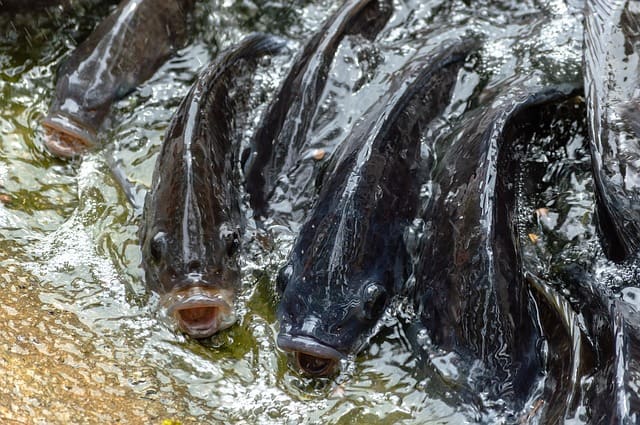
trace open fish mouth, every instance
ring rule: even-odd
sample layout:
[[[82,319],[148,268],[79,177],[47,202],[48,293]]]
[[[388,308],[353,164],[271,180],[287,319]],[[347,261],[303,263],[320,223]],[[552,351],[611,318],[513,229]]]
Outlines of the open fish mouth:
[[[223,329],[230,327],[237,320],[233,311],[233,295],[228,291],[202,287],[193,287],[170,293],[162,297],[161,304],[167,308],[167,315],[173,318],[182,332],[194,338],[206,338],[213,335]]]
[[[315,376],[328,376],[334,374],[338,369],[339,363],[347,357],[344,354],[333,348],[306,336],[296,336],[280,333],[277,339],[277,345],[283,350],[293,354],[298,368],[308,375]]]
[[[81,154],[87,151],[96,145],[96,135],[93,130],[81,125],[70,118],[60,114],[55,114],[47,116],[41,123],[45,130],[45,138],[44,143],[47,149],[53,154],[60,157],[70,158]]]

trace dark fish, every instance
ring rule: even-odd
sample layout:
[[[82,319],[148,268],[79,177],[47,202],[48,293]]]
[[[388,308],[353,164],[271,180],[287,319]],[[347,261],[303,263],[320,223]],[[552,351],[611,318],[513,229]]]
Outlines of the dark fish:
[[[638,418],[632,416],[640,411],[640,390],[636,384],[640,379],[640,317],[637,306],[639,291],[636,284],[638,277],[621,266],[608,262],[604,273],[598,264],[602,264],[600,250],[593,249],[590,223],[576,223],[589,208],[589,196],[576,196],[576,188],[592,181],[586,113],[586,106],[578,97],[563,102],[542,105],[527,111],[526,119],[536,124],[534,131],[519,131],[520,136],[504,155],[499,178],[517,184],[516,203],[501,206],[511,211],[516,246],[521,272],[531,295],[531,320],[538,322],[541,332],[539,355],[542,365],[538,381],[523,413],[521,422],[550,424],[570,422],[578,418],[585,424],[615,424],[638,423]],[[625,276],[632,286],[619,287],[612,291],[605,276],[612,271],[614,276]],[[548,206],[551,211],[544,209],[533,210],[541,205]],[[586,232],[575,231],[582,224]]]
[[[267,216],[268,199],[281,172],[290,173],[300,159],[301,152],[305,145],[309,129],[321,94],[325,85],[330,66],[341,40],[348,34],[359,34],[373,39],[390,17],[392,10],[389,0],[347,0],[308,43],[292,67],[260,124],[252,141],[251,152],[245,164],[246,189],[250,197],[250,202],[256,216]]]
[[[640,399],[637,383],[640,379],[640,315],[636,306],[637,287],[621,288],[622,297],[596,277],[592,267],[596,255],[585,243],[589,235],[575,235],[575,224],[566,224],[571,230],[569,236],[558,230],[558,224],[546,230],[531,221],[532,204],[546,198],[560,217],[572,215],[563,195],[585,175],[591,176],[590,164],[577,159],[580,155],[575,142],[581,139],[588,143],[585,107],[579,96],[567,98],[560,95],[559,99],[521,107],[507,118],[498,120],[503,136],[498,146],[494,209],[496,236],[491,246],[496,258],[493,274],[495,278],[494,299],[503,301],[487,303],[494,312],[486,316],[491,323],[503,322],[498,332],[486,331],[482,337],[487,339],[486,345],[494,344],[494,359],[474,369],[485,372],[469,377],[477,382],[473,388],[500,398],[521,412],[518,423],[562,424],[580,418],[580,422],[592,424],[637,424]],[[527,300],[521,304],[501,294],[515,294],[517,289]],[[475,318],[479,324],[478,315],[471,314],[469,321],[461,321],[461,329]],[[468,308],[456,313],[462,317],[468,314]],[[434,323],[432,327],[440,329],[440,323]],[[515,315],[518,308],[524,313]],[[536,233],[529,233],[531,225]],[[471,270],[462,266],[462,272]]]
[[[230,91],[236,87],[242,65],[249,65],[260,56],[276,53],[284,44],[276,38],[263,35],[255,35],[247,38],[237,47],[224,52],[203,72],[180,105],[167,129],[162,149],[158,157],[151,187],[146,198],[140,232],[142,259],[147,285],[161,295],[161,302],[176,319],[181,329],[195,338],[203,338],[231,325],[235,320],[232,310],[236,291],[240,285],[237,253],[241,237],[242,219],[238,189],[237,154],[234,144],[234,110]]]
[[[459,125],[447,136],[437,141],[436,149],[445,153],[434,169],[432,181],[434,195],[429,200],[424,214],[425,230],[417,252],[414,268],[415,285],[412,289],[422,321],[435,345],[447,351],[453,351],[472,363],[480,359],[482,367],[473,367],[473,389],[496,398],[516,400],[521,404],[528,394],[540,368],[537,349],[540,333],[539,327],[533,318],[529,292],[523,281],[519,253],[514,244],[513,209],[516,183],[504,175],[510,145],[523,135],[534,135],[545,121],[537,111],[536,106],[569,98],[575,87],[544,88],[533,86],[528,88],[527,83],[535,78],[524,78],[508,81],[494,88],[496,94],[478,101],[479,106],[463,115]]]
[[[55,155],[69,157],[79,154],[96,145],[96,135],[113,102],[133,90],[136,86],[150,77],[156,70],[186,39],[186,19],[194,0],[126,0],[96,28],[89,38],[78,47],[60,69],[52,105],[42,124],[46,132],[45,145]]]
[[[332,155],[317,201],[302,227],[287,261],[278,277],[278,285],[283,294],[278,313],[280,331],[277,342],[280,348],[295,354],[298,365],[309,375],[325,375],[333,372],[339,360],[358,352],[366,341],[392,296],[405,279],[403,229],[415,217],[421,178],[421,137],[429,122],[439,115],[448,104],[458,73],[474,43],[449,41],[441,44],[437,51],[417,56],[389,82],[389,89],[355,126],[350,135]]]
[[[541,408],[533,415],[541,423],[563,423],[566,419],[580,417],[583,423],[596,424],[637,424],[640,405],[640,393],[637,383],[640,378],[640,313],[634,306],[603,289],[592,275],[581,270],[568,270],[561,281],[546,281],[532,273],[527,273],[528,284],[536,301],[537,313],[543,332],[546,350],[544,374],[544,387],[539,397]],[[558,287],[565,288],[562,294],[557,291]]]
[[[640,75],[638,71],[640,64],[640,4],[635,1],[612,1],[588,0],[585,9],[585,26],[584,77],[590,130],[592,162],[597,200],[597,222],[606,254],[611,259],[619,261],[637,253],[640,245]]]

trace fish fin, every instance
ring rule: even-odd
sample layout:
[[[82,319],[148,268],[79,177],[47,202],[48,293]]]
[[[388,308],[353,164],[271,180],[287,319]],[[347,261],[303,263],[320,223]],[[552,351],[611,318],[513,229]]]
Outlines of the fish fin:
[[[139,185],[131,181],[126,175],[120,159],[115,159],[112,155],[107,155],[107,163],[114,179],[118,183],[127,199],[134,209],[137,215],[141,215],[143,209],[146,190]]]
[[[240,160],[240,165],[243,172],[244,173],[246,169],[246,165],[248,160],[251,153],[251,149],[247,147],[248,148],[243,149],[241,153]]]

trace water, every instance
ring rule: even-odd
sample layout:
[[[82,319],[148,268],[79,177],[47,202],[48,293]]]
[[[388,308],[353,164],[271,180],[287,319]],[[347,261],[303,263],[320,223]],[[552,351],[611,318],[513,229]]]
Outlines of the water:
[[[156,312],[157,299],[145,291],[137,235],[140,211],[131,206],[109,168],[115,162],[131,182],[144,189],[148,187],[164,131],[175,108],[201,70],[217,52],[255,30],[272,32],[290,39],[291,53],[262,63],[254,87],[256,108],[245,141],[295,53],[338,5],[328,0],[290,1],[228,0],[199,3],[194,17],[191,42],[136,91],[115,105],[101,135],[102,148],[72,162],[57,160],[44,151],[39,120],[47,113],[58,65],[114,5],[77,3],[68,11],[55,10],[32,16],[0,17],[0,211],[0,341],[0,423],[160,423],[169,418],[184,423],[293,424],[310,423],[355,424],[472,424],[482,419],[474,405],[460,405],[451,388],[441,384],[441,377],[456,373],[454,359],[443,353],[436,373],[421,371],[410,347],[404,302],[386,314],[381,331],[340,377],[329,380],[312,380],[298,374],[275,345],[277,300],[273,278],[304,215],[304,209],[284,203],[269,232],[254,239],[255,229],[250,229],[245,253],[243,287],[238,308],[240,319],[236,326],[202,343],[190,340],[175,332]],[[312,137],[329,152],[343,139],[360,114],[378,98],[391,74],[426,44],[436,45],[438,37],[469,32],[483,35],[488,41],[475,62],[462,72],[452,105],[439,125],[439,132],[449,128],[449,121],[462,113],[475,90],[533,68],[541,79],[555,82],[580,80],[582,30],[578,5],[556,1],[444,1],[396,0],[394,14],[375,45],[367,48],[359,38],[347,37],[338,50],[321,104],[325,109],[315,124]],[[589,215],[593,208],[593,195],[587,174],[558,193],[563,213],[549,212],[563,252],[594,238]],[[550,166],[561,171],[572,164],[553,159]],[[492,423],[506,422],[505,417],[494,417]]]

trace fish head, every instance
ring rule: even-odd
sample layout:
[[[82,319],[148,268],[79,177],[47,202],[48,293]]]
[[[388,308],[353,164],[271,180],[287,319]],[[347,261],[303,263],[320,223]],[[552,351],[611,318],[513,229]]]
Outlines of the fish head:
[[[290,262],[279,272],[277,283],[282,296],[278,311],[280,330],[277,341],[279,347],[293,355],[297,365],[304,373],[314,376],[327,376],[336,372],[341,361],[358,352],[366,342],[382,315],[389,301],[389,277],[376,271],[368,273],[342,274],[337,275],[316,269],[305,269],[300,262]]]
[[[156,227],[142,236],[142,262],[145,270],[147,284],[160,295],[160,304],[170,318],[174,320],[182,331],[194,338],[206,338],[232,325],[236,320],[233,309],[236,293],[240,285],[240,275],[237,254],[240,242],[239,231],[226,224],[215,226],[215,231],[200,239],[201,243],[194,246],[186,242],[184,238],[166,229]]]

